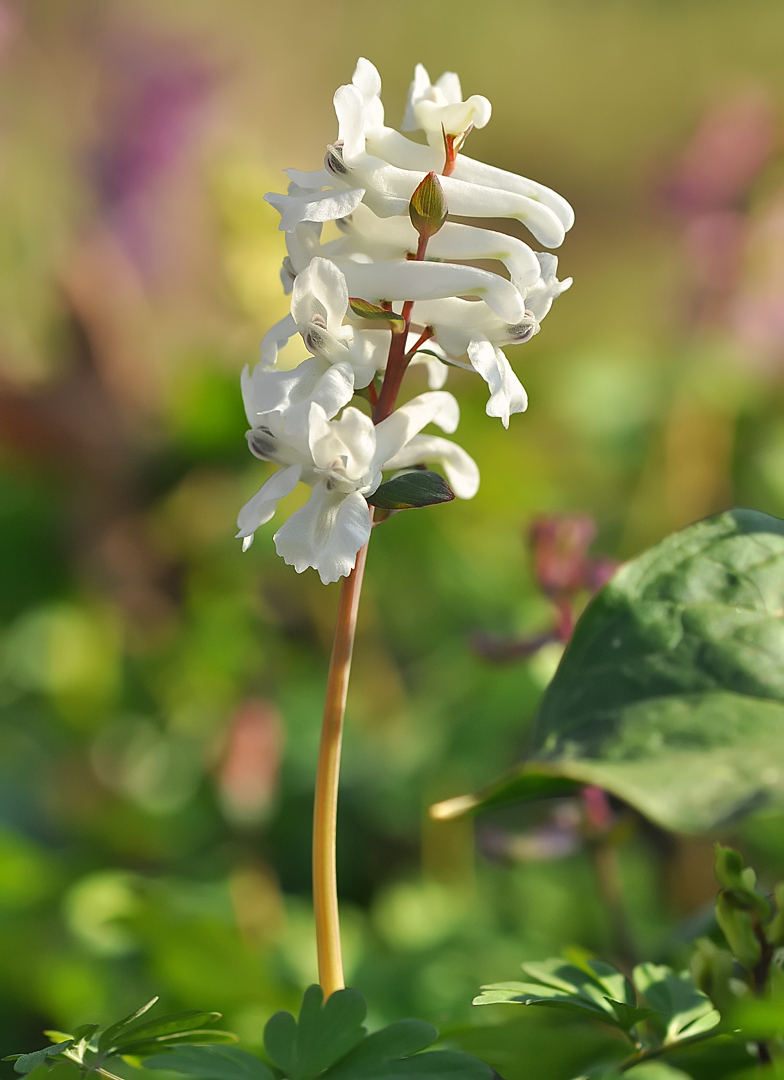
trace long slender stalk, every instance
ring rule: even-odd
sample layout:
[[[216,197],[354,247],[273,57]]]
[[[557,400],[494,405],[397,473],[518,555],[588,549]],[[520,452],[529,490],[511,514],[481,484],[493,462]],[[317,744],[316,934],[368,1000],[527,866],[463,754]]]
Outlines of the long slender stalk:
[[[339,774],[344,716],[356,628],[358,608],[367,552],[367,543],[358,553],[354,569],[342,582],[328,678],[316,778],[313,831],[313,895],[318,957],[319,979],[325,998],[345,986],[340,939],[336,868],[336,829]]]
[[[336,864],[336,834],[339,773],[344,718],[360,595],[367,553],[367,543],[358,553],[353,571],[342,582],[328,678],[317,768],[314,808],[312,862],[314,915],[316,928],[319,980],[325,999],[345,986],[340,938]],[[409,353],[406,348],[414,302],[410,300],[403,304],[402,313],[404,329],[392,335],[384,380],[373,410],[373,423],[378,424],[393,412],[406,367],[417,350],[433,333],[428,327]],[[420,235],[415,260],[422,261],[425,256],[428,238]]]

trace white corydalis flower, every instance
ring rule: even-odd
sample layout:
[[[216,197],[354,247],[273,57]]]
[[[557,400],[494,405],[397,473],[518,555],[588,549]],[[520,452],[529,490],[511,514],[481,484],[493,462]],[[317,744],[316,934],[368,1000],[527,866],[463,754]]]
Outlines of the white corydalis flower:
[[[331,419],[322,404],[310,402],[306,428],[288,426],[286,412],[276,411],[255,416],[258,422],[248,434],[249,447],[258,458],[279,464],[279,468],[239,512],[238,534],[246,551],[257,528],[271,519],[281,498],[293,491],[300,479],[313,488],[309,500],[280,527],[274,536],[277,552],[299,572],[313,566],[325,584],[336,580],[353,570],[358,550],[368,541],[371,525],[367,496],[374,492],[382,480],[382,469],[403,467],[398,462],[416,463],[427,457],[443,461],[457,495],[472,497],[478,485],[478,469],[467,453],[441,437],[419,436],[423,427],[433,422],[449,434],[456,429],[460,412],[456,400],[447,392],[429,392],[414,398],[377,425],[355,407],[346,407],[339,419]]]
[[[351,82],[334,93],[339,138],[328,147],[323,167],[309,172],[288,169],[288,193],[265,196],[280,214],[288,252],[280,274],[285,292],[291,294],[291,312],[263,336],[260,365],[243,373],[243,397],[249,422],[248,443],[254,455],[278,467],[240,512],[237,532],[246,550],[257,528],[272,518],[279,502],[302,481],[312,489],[307,502],[274,533],[277,552],[299,572],[313,566],[326,584],[350,573],[371,531],[368,499],[382,481],[382,471],[433,462],[441,466],[457,496],[472,498],[480,482],[476,465],[461,447],[445,438],[421,432],[431,422],[450,434],[458,423],[458,407],[453,397],[441,390],[450,364],[476,371],[488,385],[487,413],[508,426],[512,414],[525,410],[528,399],[501,346],[527,341],[536,334],[554,299],[572,283],[556,279],[557,259],[499,231],[449,219],[428,240],[425,261],[409,211],[409,201],[427,173],[437,173],[449,214],[465,218],[509,218],[521,221],[543,246],[558,247],[575,219],[571,207],[560,195],[539,183],[466,157],[461,150],[469,131],[490,121],[491,103],[479,94],[464,98],[458,77],[448,71],[434,83],[419,64],[410,90],[404,130],[424,130],[427,142],[415,142],[386,125],[378,70],[361,57]],[[375,402],[374,377],[385,372],[393,339],[392,326],[384,310],[411,318],[404,351],[397,338],[396,361],[426,366],[430,392],[417,396],[377,424],[350,403],[358,390]],[[312,355],[292,371],[276,370],[277,352],[298,333]],[[323,242],[322,224],[336,221],[340,235]],[[471,264],[481,260],[502,263],[505,274]]]
[[[433,146],[443,146],[444,136],[460,137],[473,127],[482,128],[488,123],[492,110],[490,102],[484,96],[474,95],[463,101],[460,79],[455,72],[445,72],[433,85],[424,65],[416,64],[414,79],[411,85],[407,108],[402,127],[404,131],[420,129],[425,131],[428,141]]]

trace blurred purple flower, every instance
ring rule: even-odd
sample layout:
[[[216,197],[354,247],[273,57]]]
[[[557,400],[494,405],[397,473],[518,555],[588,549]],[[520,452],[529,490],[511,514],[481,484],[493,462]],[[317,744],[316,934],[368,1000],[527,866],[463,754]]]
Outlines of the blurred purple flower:
[[[503,662],[531,655],[552,642],[566,643],[571,636],[577,616],[580,598],[585,594],[593,595],[609,580],[617,566],[616,561],[604,556],[590,556],[588,550],[596,535],[596,525],[590,517],[582,515],[551,515],[534,519],[528,531],[533,557],[535,579],[541,590],[556,605],[557,621],[549,631],[526,638],[504,638],[482,633],[476,633],[472,639],[473,649],[488,659]]]
[[[216,81],[215,69],[184,44],[173,42],[155,42],[130,36],[109,45],[106,52],[106,64],[110,79],[104,111],[103,136],[89,156],[89,166],[102,210],[116,235],[140,270],[147,268],[149,232],[146,220],[146,204],[157,181],[177,165],[189,147],[204,116],[204,106]]]
[[[684,217],[735,207],[745,199],[751,185],[768,161],[774,148],[775,120],[770,100],[762,91],[751,90],[714,108],[704,117],[664,190],[669,206]]]

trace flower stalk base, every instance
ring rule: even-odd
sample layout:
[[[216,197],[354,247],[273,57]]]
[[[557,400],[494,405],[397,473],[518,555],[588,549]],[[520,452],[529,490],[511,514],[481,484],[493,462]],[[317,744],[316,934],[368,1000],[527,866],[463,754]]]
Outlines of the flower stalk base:
[[[336,830],[339,775],[344,718],[357,620],[357,615],[367,553],[367,543],[358,552],[354,569],[342,582],[327,687],[317,768],[314,808],[313,837],[313,896],[318,958],[319,981],[325,998],[345,986],[340,939],[336,867]]]

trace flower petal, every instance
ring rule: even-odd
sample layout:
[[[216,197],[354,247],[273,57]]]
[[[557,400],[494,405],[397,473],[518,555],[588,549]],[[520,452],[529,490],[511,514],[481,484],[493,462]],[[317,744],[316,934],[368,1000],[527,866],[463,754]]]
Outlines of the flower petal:
[[[275,324],[267,331],[262,339],[260,351],[262,363],[269,366],[274,366],[277,361],[278,353],[298,331],[297,323],[290,313]]]
[[[333,97],[333,102],[338,121],[338,139],[342,144],[343,157],[348,163],[365,152],[364,119],[364,99],[361,89],[353,84],[347,84],[338,88]]]
[[[435,423],[449,433],[455,431],[459,422],[459,406],[453,395],[445,391],[432,391],[417,396],[399,408],[376,426],[375,431],[377,447],[372,463],[374,470],[386,467],[386,462],[396,454],[429,423]]]
[[[287,195],[275,193],[267,193],[264,197],[281,215],[281,222],[279,227],[280,231],[291,231],[302,221],[321,222],[337,220],[351,214],[365,194],[364,189],[358,187],[352,189],[330,190],[299,195]]]
[[[467,351],[471,364],[487,383],[491,394],[486,407],[486,415],[493,417],[500,417],[505,428],[509,426],[510,413],[524,412],[528,403],[527,395],[502,350],[496,347],[485,338],[478,338],[469,343]]]
[[[327,584],[349,574],[354,567],[357,553],[369,539],[371,529],[369,507],[364,497],[357,492],[346,494],[328,489],[324,482],[315,485],[307,503],[290,517],[275,534],[274,539],[278,554],[299,573],[310,567],[316,568],[323,583]]]
[[[446,474],[447,480],[457,496],[463,499],[473,498],[479,487],[479,470],[472,458],[459,445],[439,436],[429,435],[417,435],[412,438],[400,452],[387,462],[386,468],[397,469],[426,462],[435,462],[441,464]]]
[[[422,262],[395,260],[366,264],[340,260],[339,265],[345,277],[349,295],[372,300],[432,300],[448,298],[457,295],[479,295],[499,317],[510,324],[524,319],[526,310],[524,298],[514,284],[499,275],[474,267],[448,263]]]
[[[574,212],[567,200],[551,189],[535,181],[470,158],[461,153],[457,158],[453,176],[457,179],[488,187],[494,187],[519,194],[538,201],[551,209],[563,224],[564,229],[568,231],[574,223]]]
[[[307,427],[310,404],[315,402],[322,406],[327,417],[331,418],[353,398],[354,386],[353,372],[349,363],[331,365],[321,357],[311,357],[289,371],[270,370],[260,363],[250,375],[247,365],[242,374],[242,391],[248,420],[252,427],[258,424],[261,415],[275,411],[285,414],[286,433],[292,434]]]
[[[376,448],[376,430],[370,418],[354,407],[347,407],[339,420],[328,421],[321,407],[313,403],[310,408],[308,437],[311,454],[317,469],[328,470],[335,468],[335,463],[339,461],[338,471],[352,481],[360,481],[369,472]]]
[[[238,529],[237,538],[244,538],[243,550],[247,550],[251,543],[254,531],[273,517],[279,500],[292,492],[299,481],[303,467],[299,465],[293,465],[274,472],[260,489],[240,510],[237,520]]]

